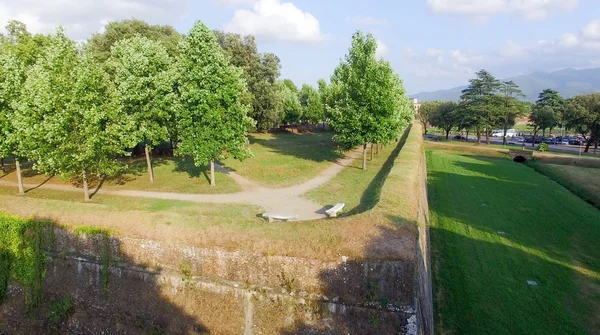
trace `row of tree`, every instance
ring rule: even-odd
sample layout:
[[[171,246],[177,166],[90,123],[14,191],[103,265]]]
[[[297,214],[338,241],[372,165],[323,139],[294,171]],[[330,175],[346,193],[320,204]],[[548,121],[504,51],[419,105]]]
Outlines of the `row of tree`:
[[[497,128],[504,129],[503,143],[506,144],[506,131],[515,124],[518,117],[527,116],[533,129],[533,135],[537,136],[540,130],[544,136],[546,131],[558,127],[574,130],[589,137],[585,151],[587,152],[591,143],[597,143],[600,138],[600,93],[583,95],[568,99],[562,98],[558,92],[551,89],[547,89],[540,93],[537,101],[533,104],[520,100],[525,97],[522,92],[514,82],[510,81],[503,82],[498,80],[491,74],[484,69],[476,73],[476,78],[469,80],[470,84],[462,92],[460,102],[443,102],[437,101],[423,102],[419,109],[418,116],[425,129],[428,124],[443,129],[448,139],[451,129],[465,130],[468,138],[469,131],[476,131],[477,143],[480,143],[482,134],[486,134],[488,145],[490,140],[490,131]]]
[[[6,36],[0,34],[0,156],[15,158],[20,194],[23,188],[19,163],[23,160],[34,162],[34,169],[47,174],[79,177],[83,181],[85,200],[89,199],[87,180],[90,174],[101,176],[113,175],[125,168],[120,158],[128,154],[127,149],[140,143],[144,145],[150,180],[154,180],[149,151],[159,143],[170,140],[177,156],[192,156],[197,166],[211,164],[211,185],[214,185],[214,161],[230,155],[241,160],[249,157],[247,131],[253,128],[264,132],[279,123],[315,123],[327,120],[335,131],[335,140],[345,149],[363,145],[363,166],[366,170],[366,148],[368,143],[390,143],[413,117],[413,109],[407,98],[401,81],[387,62],[375,58],[376,42],[373,36],[356,32],[349,53],[336,69],[329,84],[319,79],[318,89],[304,84],[300,90],[289,80],[279,80],[279,60],[274,54],[258,54],[254,38],[212,31],[198,21],[186,36],[167,26],[151,26],[137,19],[110,23],[104,33],[94,35],[85,45],[78,45],[66,36],[60,27],[54,35],[31,35],[22,23],[15,21],[9,23]]]
[[[180,38],[177,51],[172,57],[163,44],[140,35],[116,41],[103,61],[88,48],[81,48],[59,28],[55,34],[46,36],[29,34],[22,23],[12,21],[7,28],[8,34],[1,39],[0,60],[0,147],[2,157],[13,156],[16,162],[20,193],[23,193],[19,162],[25,159],[34,162],[35,170],[52,175],[79,176],[83,182],[85,197],[88,201],[87,179],[90,173],[98,175],[112,175],[124,167],[120,158],[127,154],[126,150],[141,142],[145,144],[150,176],[151,168],[148,148],[170,138],[175,144],[175,155],[192,156],[197,166],[211,164],[212,185],[214,181],[213,161],[229,155],[241,160],[250,156],[246,131],[254,124],[247,114],[249,107],[243,102],[246,88],[241,69],[232,65],[220,46],[214,33],[198,21],[187,35]]]

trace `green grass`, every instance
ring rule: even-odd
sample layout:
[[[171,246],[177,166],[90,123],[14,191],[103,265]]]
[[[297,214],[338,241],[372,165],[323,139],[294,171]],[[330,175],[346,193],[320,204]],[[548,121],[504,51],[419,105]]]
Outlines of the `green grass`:
[[[230,158],[224,161],[225,166],[235,171],[242,176],[261,184],[274,187],[283,187],[301,183],[314,177],[342,155],[336,151],[331,132],[324,133],[299,134],[291,133],[269,134],[253,134],[249,136],[251,147],[254,157],[241,162]]]
[[[216,186],[211,188],[210,184],[208,167],[196,167],[190,158],[171,157],[167,158],[159,157],[152,160],[155,181],[151,183],[149,179],[145,158],[125,159],[128,169],[120,175],[103,180],[98,179],[94,176],[89,177],[90,181],[89,186],[92,193],[100,182],[103,189],[120,190],[135,190],[200,194],[233,193],[241,190],[240,186],[232,179],[220,172],[216,172]],[[81,185],[80,181],[74,178],[63,179],[59,176],[47,176],[27,167],[23,171],[23,182],[31,184],[42,184]],[[0,180],[13,181],[17,180],[13,165],[5,165],[4,173],[0,176]]]
[[[367,171],[362,170],[362,151],[358,150],[353,154],[357,157],[354,161],[331,180],[323,185],[306,193],[305,197],[323,205],[334,205],[339,202],[345,203],[345,207],[343,211],[347,215],[351,215],[363,212],[372,208],[377,204],[382,186],[402,146],[402,143],[395,143],[383,149],[379,149],[379,154],[373,154],[373,160],[370,160],[370,149],[368,149],[367,156]],[[372,149],[376,152],[375,148]]]
[[[529,162],[528,165],[540,173],[555,181],[569,190],[587,202],[600,209],[600,159],[597,167],[589,167],[574,165],[552,164],[545,163],[538,161]]]
[[[469,156],[438,150],[428,150],[427,155],[431,221],[431,238],[436,320],[436,333],[443,334],[585,334],[597,332],[600,326],[600,214],[598,210],[526,166],[503,158]],[[537,281],[537,286],[528,285],[527,280]]]

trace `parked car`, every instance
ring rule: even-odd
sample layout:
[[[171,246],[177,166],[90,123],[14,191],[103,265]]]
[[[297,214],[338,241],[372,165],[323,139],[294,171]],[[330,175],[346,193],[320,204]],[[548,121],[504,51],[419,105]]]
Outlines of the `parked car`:
[[[569,146],[570,145],[578,145],[578,146],[583,144],[583,143],[580,139],[576,138],[573,138],[568,141]]]
[[[459,134],[457,136],[456,134],[453,138],[457,140],[463,140],[467,139],[463,136]]]
[[[554,140],[553,137],[544,137],[541,139],[541,143],[542,142],[546,144],[553,144],[552,141]]]
[[[569,144],[569,140],[565,138],[561,140],[560,143],[562,145],[567,145]]]

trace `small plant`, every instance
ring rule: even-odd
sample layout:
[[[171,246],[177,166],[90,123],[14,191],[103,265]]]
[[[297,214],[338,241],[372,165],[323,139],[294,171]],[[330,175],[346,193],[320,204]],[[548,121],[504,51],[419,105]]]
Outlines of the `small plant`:
[[[288,278],[283,270],[279,276],[278,274],[278,277],[280,281],[280,285],[285,289],[290,292],[294,291],[296,287],[295,279],[293,278]]]
[[[186,261],[187,262],[183,262],[180,266],[180,272],[183,277],[182,280],[186,283],[184,284],[189,285],[191,283],[192,273],[192,268],[190,263]]]
[[[542,143],[538,146],[538,150],[544,152],[548,151],[548,145],[546,143]]]
[[[61,299],[57,299],[51,302],[49,309],[47,313],[47,318],[52,328],[57,328],[63,320],[64,320],[69,316],[72,311],[73,307],[72,302],[70,297],[68,295]]]
[[[378,328],[380,324],[379,320],[375,317],[370,317],[368,321],[374,328]]]
[[[378,287],[376,283],[371,279],[370,279],[366,281],[365,286],[365,293],[367,301],[375,301],[379,300],[379,297],[377,291],[378,291]]]

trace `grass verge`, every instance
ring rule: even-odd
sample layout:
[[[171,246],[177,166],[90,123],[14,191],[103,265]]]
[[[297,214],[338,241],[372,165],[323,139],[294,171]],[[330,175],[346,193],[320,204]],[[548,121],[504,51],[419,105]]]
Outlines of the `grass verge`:
[[[430,198],[432,259],[437,333],[478,334],[580,334],[593,333],[600,329],[600,250],[597,246],[600,239],[600,212],[546,178],[525,166],[505,159],[468,155],[439,150],[428,150],[427,155],[429,192]]]
[[[301,183],[314,177],[336,160],[342,156],[336,149],[331,132],[311,133],[306,134],[290,133],[268,134],[253,134],[249,136],[251,147],[254,157],[241,162],[230,158],[224,161],[225,166],[235,171],[244,177],[266,186],[277,187],[289,186]]]

